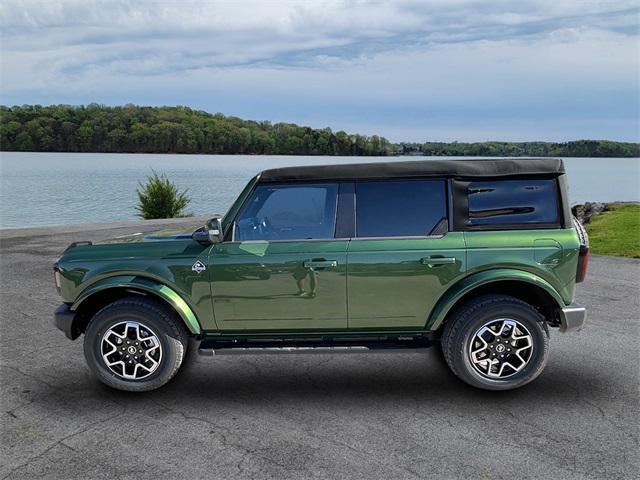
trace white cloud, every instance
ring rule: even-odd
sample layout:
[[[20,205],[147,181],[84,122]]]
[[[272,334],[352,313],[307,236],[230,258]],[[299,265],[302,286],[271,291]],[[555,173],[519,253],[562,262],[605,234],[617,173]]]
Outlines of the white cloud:
[[[5,0],[0,7],[0,25],[2,29],[2,102],[139,103],[168,104],[179,103],[260,118],[314,122],[332,126],[357,125],[370,131],[358,115],[386,115],[388,131],[419,131],[422,121],[426,133],[440,117],[439,131],[481,131],[466,122],[486,111],[487,120],[495,118],[493,131],[489,123],[482,129],[496,132],[505,125],[540,126],[536,123],[544,111],[563,119],[590,118],[603,124],[603,133],[610,136],[621,120],[633,115],[638,89],[638,11],[635,2],[615,1],[564,2],[541,0],[494,2],[453,0],[377,2],[359,1],[227,1],[70,1],[46,2]],[[620,137],[633,137],[637,122],[637,117]],[[372,119],[368,125],[384,126],[385,121]],[[556,127],[544,135],[561,134]],[[450,120],[457,111],[458,121]],[[511,123],[502,120],[511,115]]]

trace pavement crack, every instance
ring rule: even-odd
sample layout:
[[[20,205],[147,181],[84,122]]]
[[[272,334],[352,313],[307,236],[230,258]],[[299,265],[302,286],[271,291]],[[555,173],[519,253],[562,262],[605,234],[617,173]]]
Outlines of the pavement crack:
[[[9,478],[12,474],[25,467],[31,463],[41,458],[57,446],[61,445],[74,451],[75,450],[64,442],[74,437],[90,430],[96,426],[107,422],[122,415],[123,411],[110,416],[108,418],[93,422],[85,426],[79,430],[73,432],[59,439],[40,453],[35,456],[31,457],[25,462],[10,470],[2,479],[3,480]]]
[[[160,402],[150,397],[146,398],[152,403],[168,411],[185,419],[185,420],[198,421],[204,423],[209,426],[215,428],[214,433],[220,436],[221,442],[224,446],[229,446],[227,445],[236,446],[229,442],[225,433],[219,431],[217,430],[222,430],[228,433],[230,432],[229,428],[223,426],[204,418],[192,415],[187,414],[181,411]]]
[[[0,366],[14,371],[22,375],[35,380],[38,382],[48,386],[56,390],[60,388],[51,384],[46,381],[39,378],[32,374],[27,373],[13,366],[5,364],[1,365]]]

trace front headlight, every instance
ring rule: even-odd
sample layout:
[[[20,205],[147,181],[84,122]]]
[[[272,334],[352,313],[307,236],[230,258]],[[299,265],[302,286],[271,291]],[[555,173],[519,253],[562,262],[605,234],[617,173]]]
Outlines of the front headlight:
[[[61,276],[59,268],[57,263],[55,263],[53,268],[54,272],[54,279],[57,292],[61,295]]]

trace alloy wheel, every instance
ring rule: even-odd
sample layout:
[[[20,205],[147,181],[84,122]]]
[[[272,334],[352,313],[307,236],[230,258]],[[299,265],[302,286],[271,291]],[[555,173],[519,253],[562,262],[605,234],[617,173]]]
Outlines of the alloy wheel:
[[[109,370],[121,378],[128,380],[140,380],[146,378],[159,368],[162,358],[162,347],[159,339],[152,329],[136,321],[125,321],[116,324],[109,328],[101,339],[101,354],[104,361]]]
[[[469,358],[475,370],[483,376],[492,379],[502,379],[507,378],[521,371],[528,363],[532,356],[533,350],[533,338],[528,329],[521,323],[513,319],[502,318],[489,321],[480,327],[472,337],[469,347]]]

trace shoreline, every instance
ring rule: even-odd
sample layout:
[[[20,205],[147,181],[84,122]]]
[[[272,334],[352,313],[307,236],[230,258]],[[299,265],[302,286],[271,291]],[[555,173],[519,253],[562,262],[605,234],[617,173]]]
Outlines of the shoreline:
[[[204,223],[211,218],[207,216],[197,215],[199,216],[162,219],[138,220],[126,221],[104,222],[80,224],[28,227],[6,228],[0,228],[0,240],[29,236],[33,237],[77,233],[115,229],[129,229],[134,227],[138,227],[144,230],[144,232],[149,232],[159,229],[156,227],[175,226],[185,226]]]
[[[378,158],[419,157],[456,158],[464,159],[468,158],[475,159],[489,158],[493,159],[508,158],[518,159],[537,158],[583,158],[594,159],[598,158],[607,159],[635,159],[640,160],[640,156],[595,156],[573,155],[562,155],[556,156],[552,155],[540,156],[523,154],[519,155],[498,155],[476,154],[459,155],[451,154],[431,154],[402,152],[383,155],[341,154],[319,154],[307,153],[303,154],[273,153],[268,154],[258,153],[222,153],[200,152],[122,152],[96,151],[45,151],[35,150],[31,151],[21,150],[0,150],[0,155],[7,153],[42,154],[57,154],[61,155],[80,154],[123,155],[159,155],[182,156],[220,156],[239,157],[243,156],[256,157],[320,157],[343,158]]]

